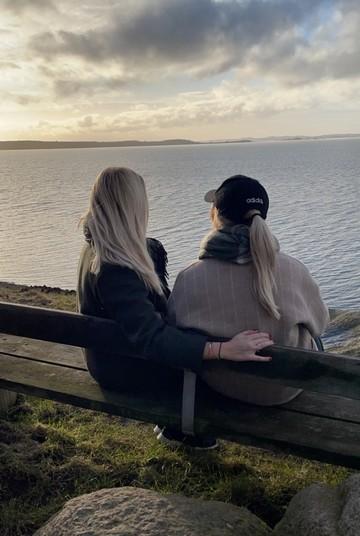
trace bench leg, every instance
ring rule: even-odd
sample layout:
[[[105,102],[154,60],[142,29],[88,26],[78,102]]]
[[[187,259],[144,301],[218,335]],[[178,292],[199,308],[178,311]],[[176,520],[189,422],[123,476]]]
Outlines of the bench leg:
[[[9,408],[10,407],[15,404],[17,396],[16,392],[4,390],[0,390],[0,413],[5,413]]]

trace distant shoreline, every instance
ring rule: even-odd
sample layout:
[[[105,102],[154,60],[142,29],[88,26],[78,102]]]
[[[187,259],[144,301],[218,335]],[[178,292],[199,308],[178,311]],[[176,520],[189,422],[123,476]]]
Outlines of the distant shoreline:
[[[122,141],[50,141],[26,140],[0,141],[0,150],[10,150],[57,149],[80,148],[131,147],[177,146],[190,145],[222,144],[237,143],[265,142],[284,141],[298,141],[315,140],[338,139],[360,138],[360,134],[334,134],[330,135],[308,136],[277,136],[261,138],[228,139],[224,140],[213,140],[202,142],[185,139],[173,139],[154,141],[128,140]]]

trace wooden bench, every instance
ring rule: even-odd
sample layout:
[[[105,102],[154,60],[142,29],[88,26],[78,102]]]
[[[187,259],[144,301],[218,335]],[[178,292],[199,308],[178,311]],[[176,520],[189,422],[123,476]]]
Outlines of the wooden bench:
[[[360,358],[275,346],[266,352],[273,356],[272,364],[246,363],[232,363],[231,366],[251,374],[307,390],[301,396],[284,406],[265,408],[244,404],[221,396],[204,387],[197,390],[195,432],[211,434],[228,440],[354,468],[360,468]],[[61,311],[4,303],[0,303],[0,388],[44,398],[146,422],[181,427],[181,396],[173,392],[166,393],[166,399],[153,391],[134,394],[125,394],[104,390],[91,378],[86,369],[80,347],[100,346],[106,348],[118,341],[118,328],[115,322],[103,319]]]

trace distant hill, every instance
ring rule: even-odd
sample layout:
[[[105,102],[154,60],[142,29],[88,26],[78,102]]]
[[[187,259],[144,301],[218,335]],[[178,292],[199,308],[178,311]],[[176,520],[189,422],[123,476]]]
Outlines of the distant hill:
[[[0,150],[44,149],[84,148],[119,147],[167,146],[186,145],[242,143],[259,142],[292,141],[321,140],[343,138],[359,138],[360,134],[326,134],[328,135],[306,136],[272,136],[268,137],[212,140],[201,142],[185,139],[171,139],[155,141],[128,140],[122,141],[104,141],[100,142],[94,141],[49,141],[27,140],[0,141]]]
[[[184,139],[168,139],[170,140],[152,141],[144,141],[132,140],[108,142],[84,141],[53,141],[22,140],[8,141],[0,141],[0,150],[10,150],[33,149],[52,149],[75,148],[89,148],[112,147],[151,146],[176,145],[182,145],[197,144],[193,141]]]

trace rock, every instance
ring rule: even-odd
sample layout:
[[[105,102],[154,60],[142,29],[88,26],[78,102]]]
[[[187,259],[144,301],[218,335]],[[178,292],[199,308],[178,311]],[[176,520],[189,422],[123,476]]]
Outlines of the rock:
[[[314,484],[298,493],[291,501],[284,517],[275,528],[272,536],[360,536],[360,474],[354,474],[347,479],[338,486],[333,488],[322,484]]]
[[[50,519],[45,525],[36,532],[34,536],[104,536],[108,535],[117,536],[243,536],[268,536],[273,532],[259,519],[246,509],[220,502],[186,498],[178,495],[161,495],[155,491],[129,487],[104,489],[72,499],[66,503],[61,511]]]

